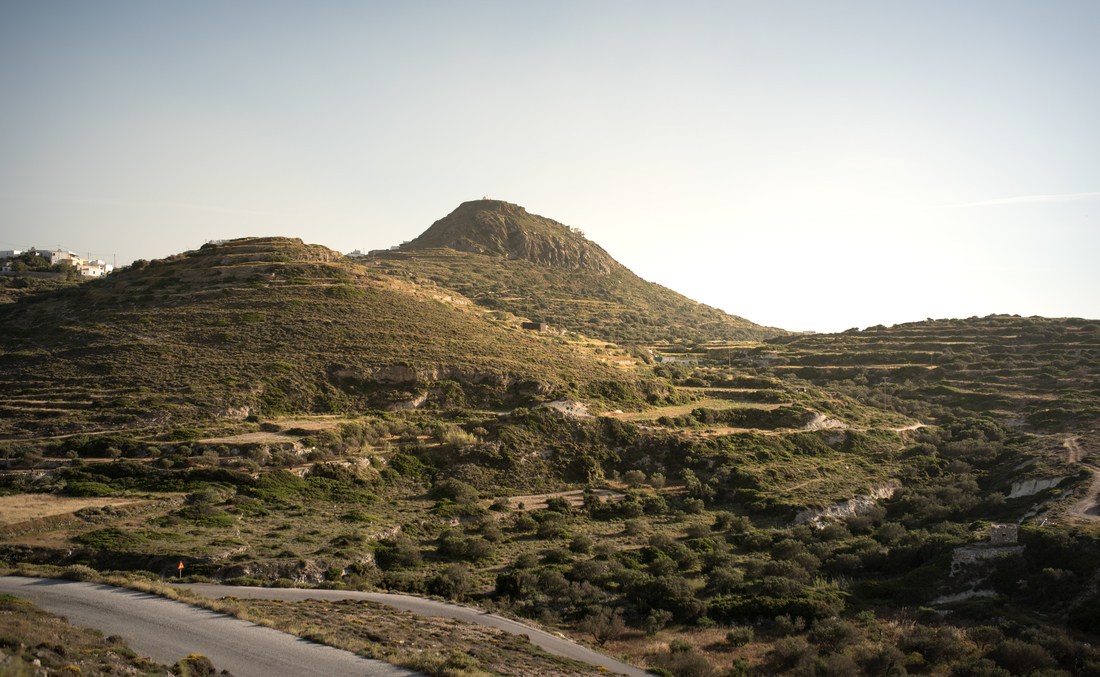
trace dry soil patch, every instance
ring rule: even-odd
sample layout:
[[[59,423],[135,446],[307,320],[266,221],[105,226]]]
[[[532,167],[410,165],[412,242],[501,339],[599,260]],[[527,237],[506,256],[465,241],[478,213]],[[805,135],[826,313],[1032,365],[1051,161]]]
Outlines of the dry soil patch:
[[[9,525],[47,517],[72,513],[83,508],[128,505],[138,502],[142,499],[105,497],[98,498],[63,497],[47,494],[22,494],[18,495],[0,496],[0,525]]]

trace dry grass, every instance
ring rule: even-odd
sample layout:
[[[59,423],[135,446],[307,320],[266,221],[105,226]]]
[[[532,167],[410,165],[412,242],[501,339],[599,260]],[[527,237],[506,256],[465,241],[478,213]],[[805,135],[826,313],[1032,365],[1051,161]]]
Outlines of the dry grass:
[[[70,514],[83,508],[128,505],[140,502],[140,499],[110,497],[94,498],[62,497],[49,494],[22,494],[18,495],[0,496],[0,525],[12,525],[53,516]]]
[[[293,602],[233,598],[211,599],[163,582],[121,575],[103,575],[85,566],[67,567],[22,565],[15,569],[0,567],[0,575],[50,576],[120,586],[201,607],[362,655],[441,677],[476,677],[492,675],[512,675],[518,677],[590,675],[599,672],[596,668],[546,653],[524,637],[454,619],[420,616],[376,603],[352,600],[337,601],[307,600]]]
[[[330,430],[334,430],[342,424],[355,422],[359,419],[333,415],[319,415],[310,417],[277,418],[271,421],[276,424],[284,431],[294,429],[315,432]],[[296,438],[283,432],[271,431],[259,431],[226,436],[214,437],[198,440],[203,443],[218,444],[238,444],[292,441]]]
[[[226,598],[215,602],[219,610],[264,625],[365,656],[401,665],[435,675],[482,675],[549,676],[584,675],[597,673],[595,668],[547,654],[523,637],[453,619],[420,616],[375,603],[351,600],[337,601],[305,600],[294,602]]]
[[[169,674],[168,668],[141,657],[115,637],[105,639],[101,633],[72,625],[63,619],[44,612],[29,603],[7,595],[0,595],[0,626],[4,635],[0,644],[0,675],[87,674],[133,675],[142,674]]]
[[[631,421],[653,421],[664,416],[674,417],[689,414],[695,409],[704,408],[718,410],[740,408],[749,408],[767,410],[777,409],[781,404],[771,403],[760,403],[737,401],[725,399],[702,399],[685,404],[653,408],[638,412],[612,413],[606,415],[622,420]]]

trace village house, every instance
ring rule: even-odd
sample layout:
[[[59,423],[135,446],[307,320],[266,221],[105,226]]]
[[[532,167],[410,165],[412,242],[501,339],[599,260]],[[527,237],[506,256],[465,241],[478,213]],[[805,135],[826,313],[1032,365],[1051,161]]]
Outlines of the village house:
[[[60,263],[68,263],[79,266],[82,260],[76,253],[58,249],[46,252],[39,251],[38,254],[48,259],[51,265],[56,265]]]
[[[1,272],[14,272],[10,260],[25,254],[29,254],[40,257],[48,261],[50,265],[67,264],[75,267],[83,277],[103,277],[113,272],[114,266],[100,259],[92,260],[83,259],[73,252],[59,249],[49,250],[40,250],[33,247],[28,250],[6,250],[0,251],[0,259],[6,259]]]
[[[87,277],[102,277],[110,274],[113,270],[113,265],[109,264],[102,260],[82,260],[78,267],[81,275]]]

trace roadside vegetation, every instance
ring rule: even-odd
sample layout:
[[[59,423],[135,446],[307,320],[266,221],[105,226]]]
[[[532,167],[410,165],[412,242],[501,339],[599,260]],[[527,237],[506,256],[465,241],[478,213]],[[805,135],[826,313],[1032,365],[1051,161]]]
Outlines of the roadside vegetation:
[[[117,635],[104,638],[101,633],[75,626],[62,619],[42,611],[30,603],[8,595],[0,595],[0,674],[11,676],[48,674],[53,675],[176,675],[184,677],[219,674],[207,657],[196,655],[186,657],[171,667],[154,663],[134,652]]]

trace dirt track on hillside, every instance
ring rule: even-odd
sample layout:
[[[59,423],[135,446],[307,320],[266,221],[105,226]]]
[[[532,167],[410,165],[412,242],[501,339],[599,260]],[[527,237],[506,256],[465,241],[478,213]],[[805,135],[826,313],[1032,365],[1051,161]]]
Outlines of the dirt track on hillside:
[[[1062,441],[1066,451],[1066,458],[1067,462],[1079,465],[1089,470],[1092,474],[1092,479],[1084,496],[1071,506],[1067,513],[1068,517],[1089,520],[1100,520],[1100,506],[1097,501],[1100,497],[1100,468],[1083,461],[1087,453],[1081,445],[1078,437],[1072,436]]]

